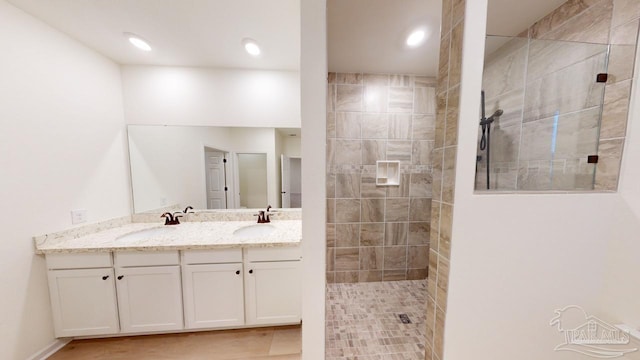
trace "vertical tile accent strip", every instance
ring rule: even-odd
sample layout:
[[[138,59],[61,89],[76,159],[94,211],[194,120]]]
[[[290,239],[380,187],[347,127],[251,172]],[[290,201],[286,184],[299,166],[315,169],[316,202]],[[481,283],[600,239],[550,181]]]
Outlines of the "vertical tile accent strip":
[[[459,105],[459,86],[461,81],[462,47],[466,0],[443,0],[442,26],[439,69],[436,92],[435,142],[431,156],[432,172],[432,199],[430,215],[430,245],[428,264],[428,269],[426,316],[427,323],[425,353],[425,359],[443,359],[444,332],[446,309],[451,239],[451,226],[453,219],[455,172],[458,139]]]

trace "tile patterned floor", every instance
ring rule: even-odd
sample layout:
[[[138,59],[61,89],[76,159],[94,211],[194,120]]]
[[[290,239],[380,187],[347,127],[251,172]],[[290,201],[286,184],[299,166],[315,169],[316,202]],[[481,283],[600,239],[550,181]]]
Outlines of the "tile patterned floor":
[[[425,315],[427,288],[426,280],[344,284],[328,284],[326,296],[327,301],[326,326],[326,360],[423,360],[425,335],[426,330]],[[411,320],[412,324],[402,324],[397,315],[402,313],[407,313]]]

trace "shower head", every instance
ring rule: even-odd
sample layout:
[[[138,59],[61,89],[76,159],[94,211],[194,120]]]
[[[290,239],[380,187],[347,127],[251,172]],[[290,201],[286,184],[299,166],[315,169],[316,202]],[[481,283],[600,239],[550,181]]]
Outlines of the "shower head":
[[[503,115],[504,111],[502,109],[498,109],[488,118],[484,121],[480,123],[490,124],[494,122],[495,120],[495,118],[497,118]]]
[[[502,109],[498,109],[498,110],[494,112],[494,114],[490,116],[490,119],[494,119],[493,118],[502,116],[504,112]]]
[[[480,124],[481,126],[485,126],[494,122],[496,117],[498,117],[502,116],[504,112],[502,109],[499,109],[493,113],[490,117],[481,119]]]

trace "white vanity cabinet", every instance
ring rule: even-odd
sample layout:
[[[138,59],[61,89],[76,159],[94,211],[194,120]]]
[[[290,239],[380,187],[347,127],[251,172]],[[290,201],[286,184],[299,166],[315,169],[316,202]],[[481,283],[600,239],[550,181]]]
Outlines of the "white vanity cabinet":
[[[53,254],[46,255],[51,300],[56,337],[90,336],[180,331],[186,329],[211,329],[293,324],[301,322],[301,283],[300,268],[301,250],[299,246],[290,247],[214,249],[208,250],[108,252]]]
[[[242,249],[229,249],[225,250],[185,251],[182,254],[182,265],[183,289],[185,324],[187,329],[214,328],[240,326],[245,325],[242,253]]]
[[[290,324],[299,323],[301,319],[301,295],[302,297],[300,266],[301,252],[300,247],[283,247],[281,248],[251,248],[245,249],[245,286],[247,325]]]
[[[183,329],[182,292],[179,255],[177,251],[169,251],[167,252],[115,252],[114,257],[118,305],[122,332],[127,333],[178,330]]]
[[[114,279],[114,273],[110,253],[91,253],[78,255],[56,254],[47,255],[48,277],[50,294],[54,323],[55,337],[61,337],[101,335],[117,333],[119,329],[118,320],[118,312]]]

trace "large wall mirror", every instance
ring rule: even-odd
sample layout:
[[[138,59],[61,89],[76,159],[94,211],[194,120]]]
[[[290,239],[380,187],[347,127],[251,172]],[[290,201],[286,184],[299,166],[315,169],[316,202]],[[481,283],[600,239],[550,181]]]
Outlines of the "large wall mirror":
[[[286,208],[301,208],[301,184],[300,129],[196,126],[173,126],[129,125],[128,131],[134,213],[157,212],[169,208],[183,208],[190,205],[197,209],[218,209],[263,208],[269,205]]]

